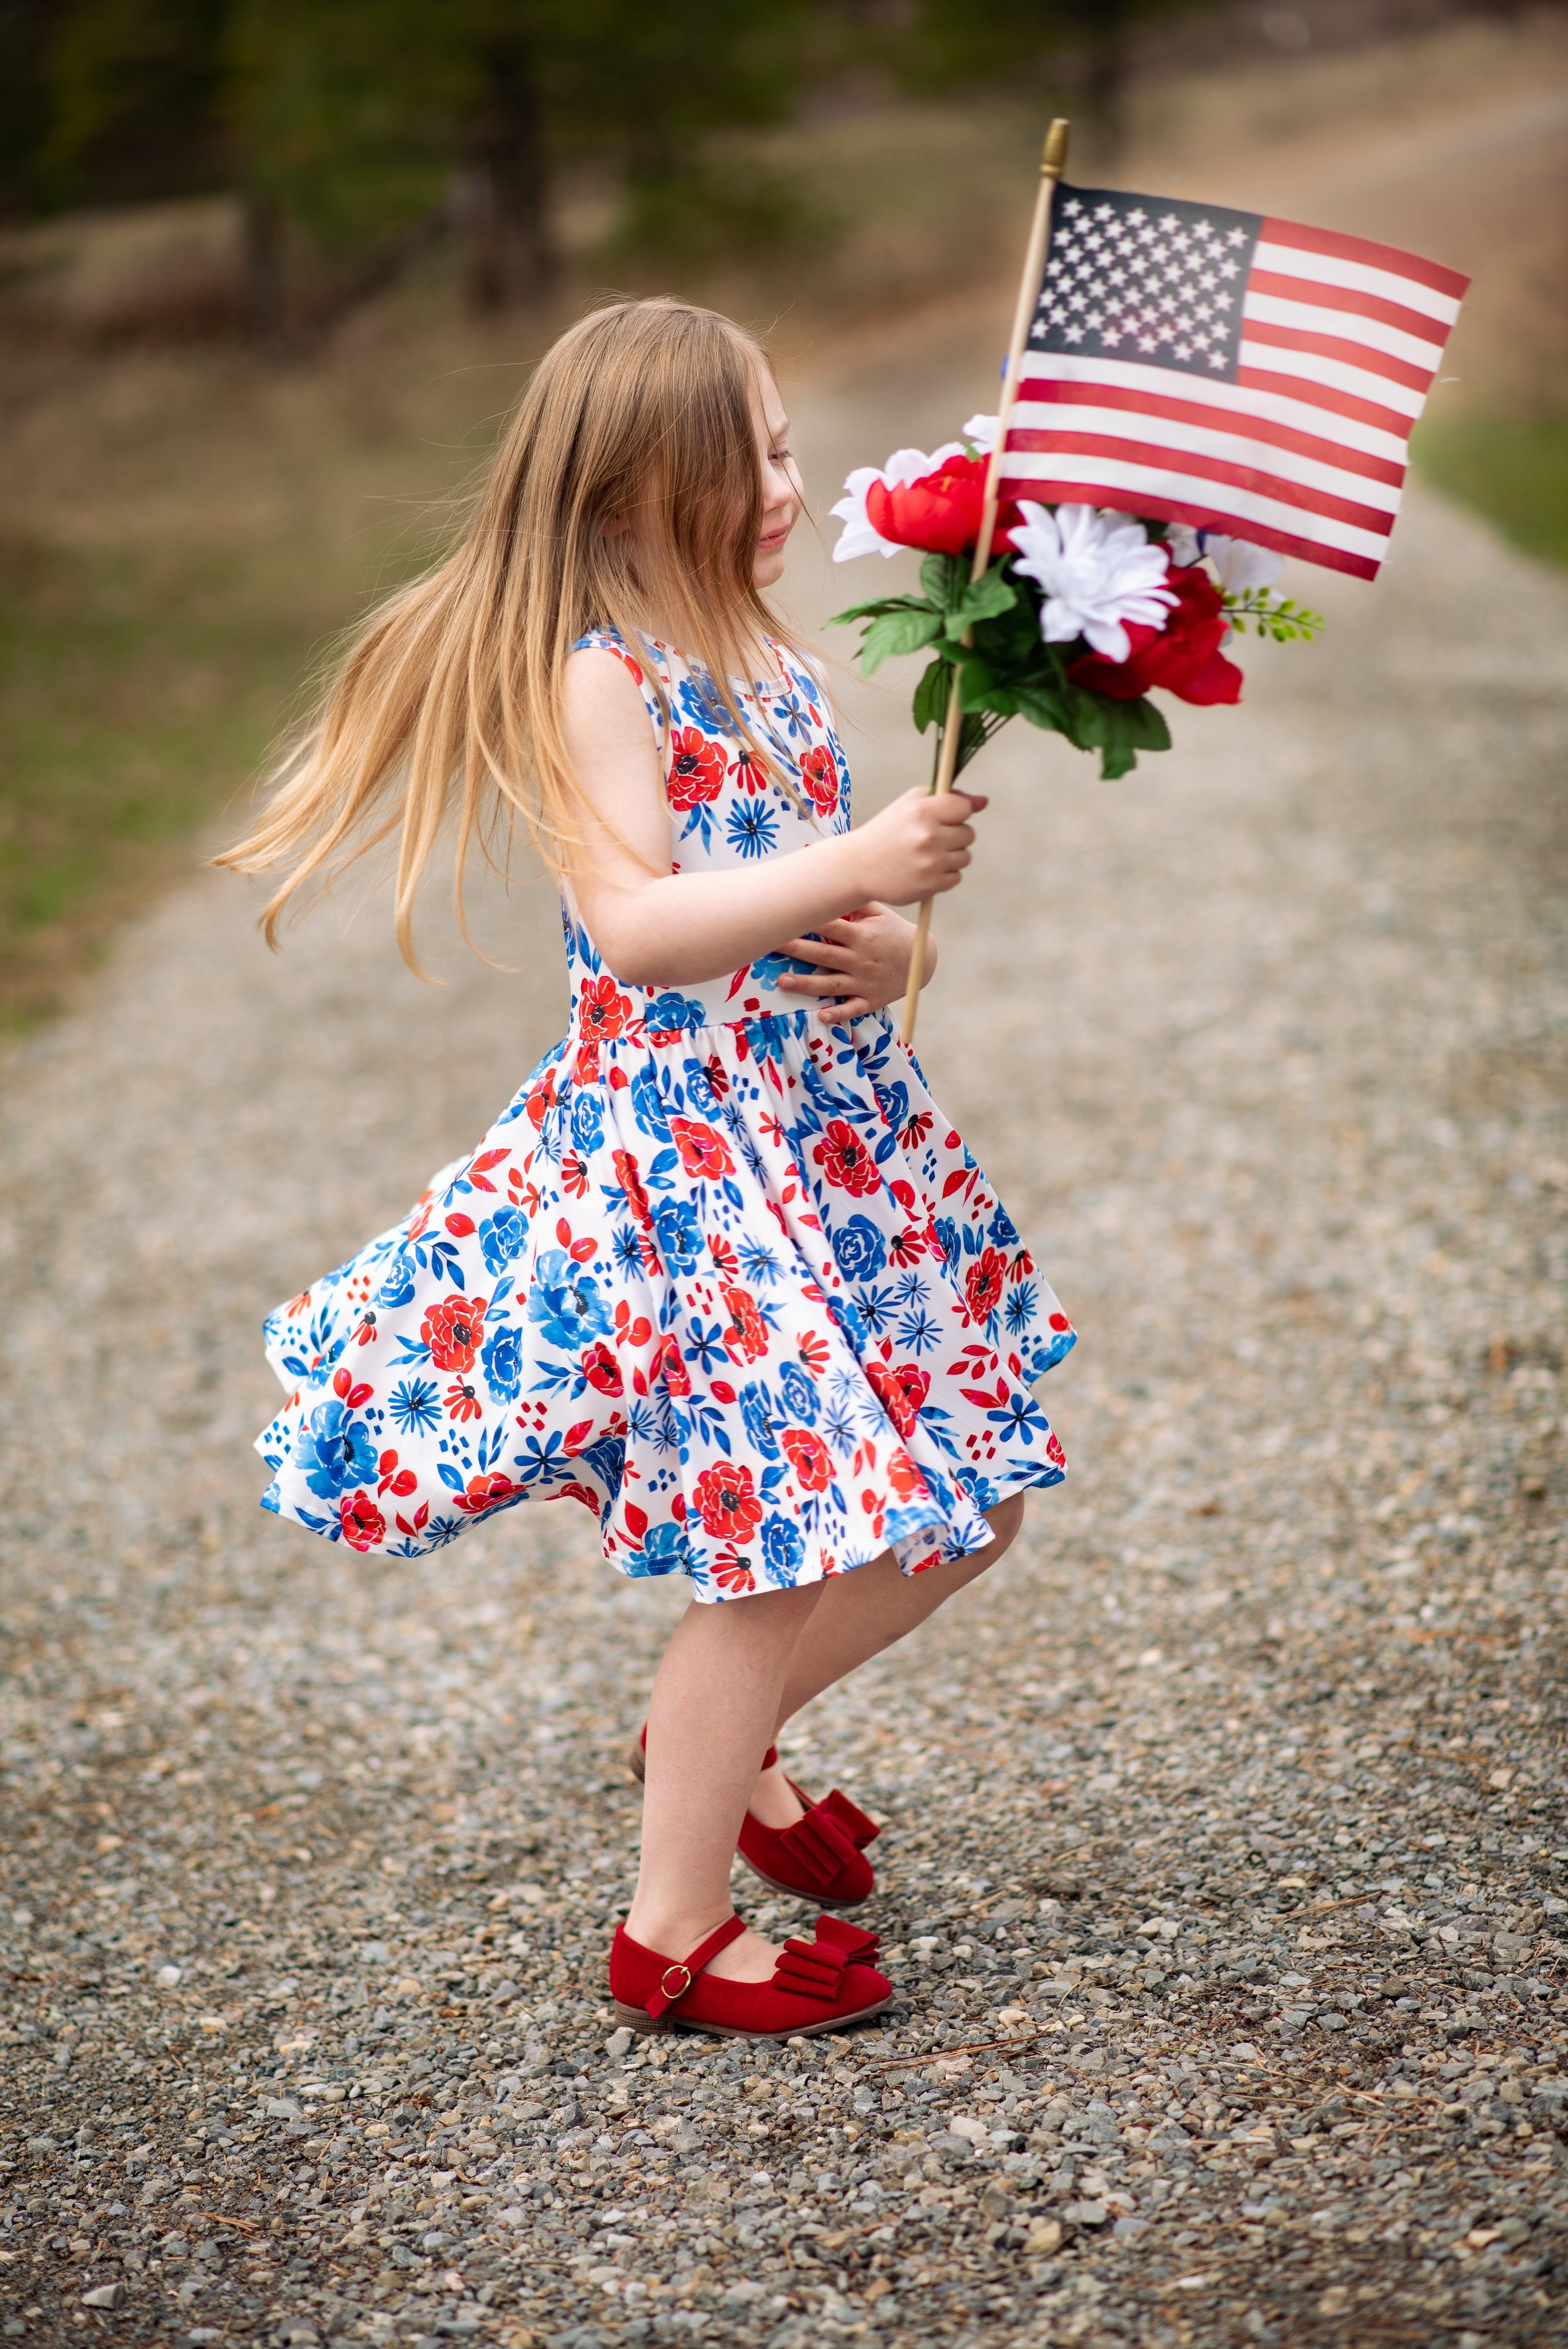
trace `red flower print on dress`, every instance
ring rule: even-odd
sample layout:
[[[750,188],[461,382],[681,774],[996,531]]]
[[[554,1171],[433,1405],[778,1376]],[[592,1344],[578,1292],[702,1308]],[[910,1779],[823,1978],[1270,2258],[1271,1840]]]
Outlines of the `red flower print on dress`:
[[[904,1499],[929,1498],[929,1488],[918,1465],[904,1452],[897,1451],[891,1454],[888,1465],[888,1480],[898,1496]]]
[[[448,1415],[457,1422],[483,1417],[483,1408],[477,1397],[473,1385],[465,1381],[456,1381],[447,1392],[444,1401]]]
[[[914,1429],[919,1412],[929,1392],[930,1381],[928,1374],[912,1362],[894,1367],[873,1361],[865,1366],[867,1377],[888,1417],[900,1434],[907,1435]]]
[[[1071,1328],[1069,1318],[1059,1310],[1050,1314],[1048,1318],[1048,1325],[1054,1332],[1064,1333]]]
[[[746,1560],[732,1547],[726,1547],[714,1562],[714,1579],[727,1595],[743,1595],[755,1589],[755,1578]]]
[[[341,1496],[339,1506],[340,1524],[344,1539],[358,1551],[368,1551],[382,1543],[386,1531],[385,1518],[367,1492],[362,1489],[350,1495],[346,1494]]]
[[[430,1349],[432,1363],[440,1370],[461,1374],[471,1370],[483,1338],[488,1299],[451,1295],[426,1314],[421,1325],[421,1336]]]
[[[799,1482],[808,1492],[825,1491],[834,1479],[834,1464],[826,1446],[817,1435],[805,1429],[792,1428],[784,1430],[779,1440]]]
[[[839,797],[839,779],[832,753],[826,745],[818,745],[805,751],[800,759],[800,772],[806,790],[818,813],[824,817],[830,816],[836,812]]]
[[[635,1158],[624,1149],[617,1148],[612,1153],[613,1161],[625,1199],[639,1226],[646,1230],[650,1226],[651,1214],[650,1204]]]
[[[755,1493],[751,1470],[746,1464],[724,1463],[708,1468],[697,1478],[692,1497],[706,1531],[714,1537],[733,1541],[749,1537],[762,1522],[763,1506]]]
[[[965,1289],[971,1311],[976,1320],[984,1322],[995,1309],[1002,1297],[1008,1261],[997,1248],[988,1245],[965,1275]]]
[[[733,1353],[737,1349],[747,1362],[765,1357],[769,1350],[769,1332],[754,1298],[742,1287],[723,1286],[722,1291],[725,1303],[732,1317],[733,1326],[726,1334],[726,1344]]]
[[[667,1333],[660,1340],[650,1365],[650,1374],[662,1377],[667,1392],[674,1397],[687,1398],[692,1390],[677,1339],[673,1333]]]
[[[622,1035],[632,1010],[630,999],[620,990],[613,978],[605,974],[587,980],[577,998],[577,1022],[585,1037],[591,1041],[610,1040]]]
[[[691,1176],[715,1179],[733,1172],[733,1159],[722,1136],[706,1122],[675,1116],[670,1120],[671,1134],[677,1145],[685,1172]]]
[[[587,1381],[598,1392],[612,1397],[619,1397],[624,1390],[619,1366],[611,1349],[602,1340],[598,1341],[581,1357],[582,1372]]]
[[[722,788],[728,762],[724,747],[695,728],[679,728],[672,730],[667,793],[671,808],[683,811],[701,802],[711,802],[718,798]]]
[[[855,1195],[867,1195],[879,1188],[881,1180],[869,1147],[846,1120],[836,1119],[828,1122],[821,1140],[814,1146],[813,1155],[830,1185],[846,1189]]]
[[[1065,1468],[1064,1450],[1054,1430],[1048,1436],[1045,1449],[1047,1458],[1054,1466]]]
[[[472,1478],[465,1491],[453,1495],[455,1507],[470,1516],[477,1516],[500,1506],[510,1498],[523,1492],[524,1486],[499,1471]]]

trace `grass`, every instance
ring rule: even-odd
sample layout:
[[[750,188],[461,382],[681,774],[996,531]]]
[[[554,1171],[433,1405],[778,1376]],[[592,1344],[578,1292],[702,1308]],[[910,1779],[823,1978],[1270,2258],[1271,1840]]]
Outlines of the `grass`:
[[[123,554],[12,546],[0,560],[0,1026],[17,1028],[54,1007],[72,972],[94,957],[114,922],[192,860],[191,835],[252,773],[291,700],[312,632],[286,601],[257,600],[234,558],[154,562]]]
[[[1527,423],[1477,417],[1449,419],[1419,429],[1415,440],[1415,457],[1422,471],[1440,488],[1484,515],[1511,542],[1532,554],[1568,565],[1568,414],[1556,419]]]

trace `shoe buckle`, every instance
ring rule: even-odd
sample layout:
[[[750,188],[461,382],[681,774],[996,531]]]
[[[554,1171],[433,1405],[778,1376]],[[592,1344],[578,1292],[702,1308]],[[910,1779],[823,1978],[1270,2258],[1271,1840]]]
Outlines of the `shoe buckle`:
[[[673,2002],[685,1995],[691,1986],[693,1977],[689,1968],[682,1963],[673,1963],[666,1967],[660,1978],[660,1994],[667,2002]],[[677,1984],[671,1985],[671,1976],[681,1977]]]

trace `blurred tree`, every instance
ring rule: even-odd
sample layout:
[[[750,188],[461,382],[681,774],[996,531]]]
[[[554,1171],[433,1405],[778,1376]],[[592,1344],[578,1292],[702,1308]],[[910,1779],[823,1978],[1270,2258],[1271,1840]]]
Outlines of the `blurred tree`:
[[[73,0],[34,12],[45,24],[40,78],[47,108],[40,152],[39,194],[50,203],[135,202],[222,186],[228,171],[217,106],[223,81],[227,0]]]
[[[1150,22],[1219,5],[1219,0],[988,0],[982,9],[967,0],[912,0],[908,13],[894,18],[883,35],[890,62],[906,83],[933,92],[966,83],[1000,82],[1044,74],[1065,75],[1080,95],[1082,109],[1105,150],[1113,152],[1122,135],[1134,35]]]
[[[0,0],[0,219],[25,217],[39,210],[47,193],[45,150],[51,120],[50,93],[47,83],[48,60],[62,0]]]
[[[810,27],[831,15],[830,0],[667,0],[656,10],[624,0],[57,0],[52,14],[33,0],[53,112],[47,152],[61,200],[130,198],[226,184],[244,198],[249,302],[259,335],[275,340],[285,326],[285,257],[302,234],[330,268],[339,305],[380,284],[436,233],[458,232],[470,299],[491,307],[535,294],[555,274],[549,197],[563,163],[600,163],[620,173],[628,199],[619,244],[684,253],[758,244],[799,230],[810,212],[798,192],[712,136],[783,119],[799,98]]]

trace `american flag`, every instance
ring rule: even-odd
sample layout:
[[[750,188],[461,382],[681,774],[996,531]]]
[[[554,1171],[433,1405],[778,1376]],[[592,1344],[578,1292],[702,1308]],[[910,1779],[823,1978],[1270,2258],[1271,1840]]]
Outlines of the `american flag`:
[[[1364,578],[1376,576],[1399,505],[1411,428],[1420,413],[1469,280],[1459,273],[1381,243],[1216,205],[1063,185],[1056,193],[1044,274],[1001,467],[1003,494],[1048,502],[1080,502],[1208,527]]]

